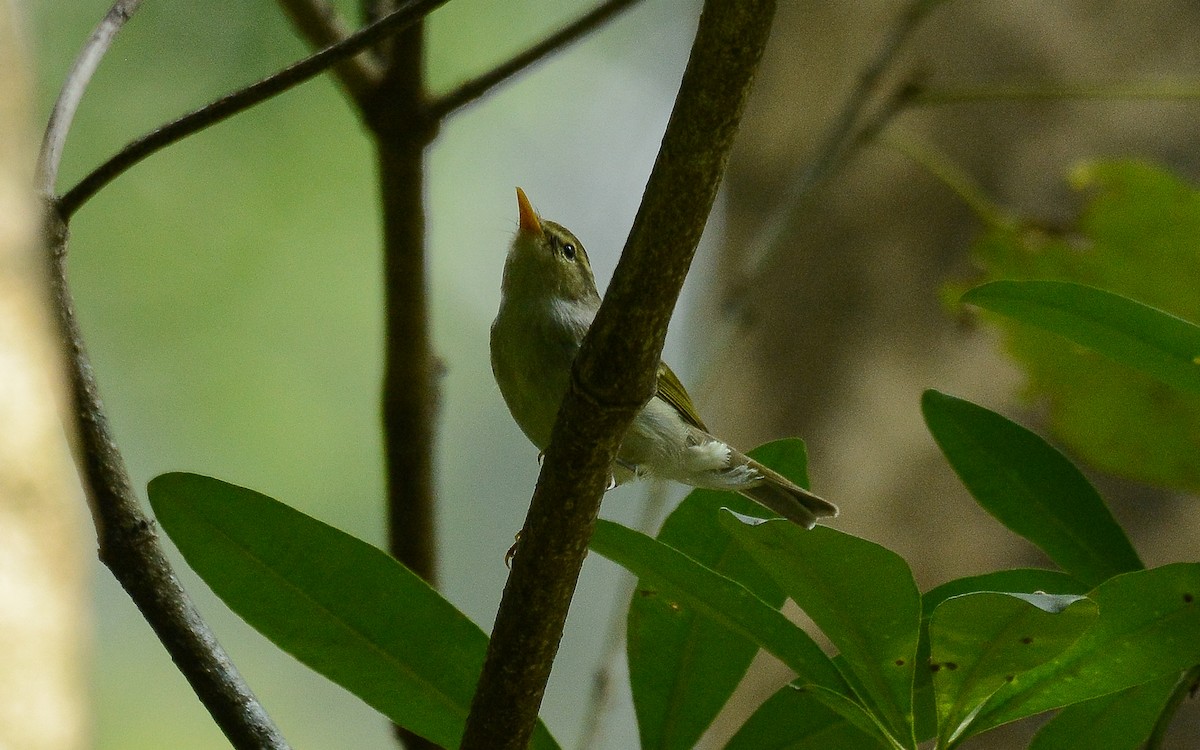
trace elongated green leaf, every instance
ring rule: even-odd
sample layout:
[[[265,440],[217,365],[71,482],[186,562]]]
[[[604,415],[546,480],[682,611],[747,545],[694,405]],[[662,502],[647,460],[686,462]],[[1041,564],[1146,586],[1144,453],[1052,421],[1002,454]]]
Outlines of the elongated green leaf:
[[[984,592],[953,597],[943,602],[935,609],[930,622],[931,662],[938,714],[940,748],[951,748],[967,728],[977,711],[996,691],[1019,675],[1052,659],[1072,644],[1097,617],[1097,606],[1091,600],[1075,595],[1015,594]]]
[[[745,587],[705,567],[681,552],[641,533],[602,519],[598,521],[590,544],[591,549],[636,574],[642,581],[658,588],[658,596],[668,597],[676,607],[687,607],[752,640],[798,673],[801,679],[849,695],[849,688],[832,662],[804,631]]]
[[[922,409],[927,426],[950,464],[979,504],[1006,526],[1034,543],[1067,572],[1092,586],[1116,574],[1142,568],[1142,564],[1129,541],[1094,488],[1067,458],[1032,432],[981,406],[930,389],[922,395]]]
[[[867,707],[881,717],[889,732],[905,747],[913,746],[912,701],[920,618],[920,597],[907,564],[898,555],[878,545],[822,526],[809,531],[782,521],[749,523],[729,512],[722,519],[735,538],[833,642],[856,679]]]
[[[1076,283],[1053,281],[1006,281],[990,282],[963,294],[962,302],[976,305],[1058,334],[1129,367],[1142,371],[1171,386],[1200,394],[1200,327],[1168,313],[1113,293]]]
[[[1183,671],[1200,661],[1200,607],[1195,600],[1200,594],[1200,563],[1182,563],[1115,576],[1088,593],[1101,612],[1093,626],[1056,658],[1019,676],[999,689],[983,708],[969,731],[974,733],[1044,711],[1103,696]]]
[[[417,576],[378,549],[257,492],[203,476],[173,472],[151,480],[148,494],[158,519],[190,565],[228,606],[282,649],[367,702],[397,724],[448,748],[458,746],[486,651],[487,637],[480,629]],[[559,747],[540,723],[531,745],[545,749]]]
[[[877,750],[890,747],[887,743],[860,729],[840,714],[824,705],[811,691],[789,684],[769,698],[747,721],[726,746],[724,750],[831,750]]]
[[[641,582],[631,601],[628,617],[627,646],[631,689],[643,750],[688,750],[693,747],[736,688],[759,647],[752,640],[720,624],[689,607],[682,607],[649,582]],[[720,508],[729,507],[746,514],[765,512],[756,504],[734,493],[695,489],[665,521],[657,540],[677,549],[703,565],[739,583],[776,610],[782,605],[785,597],[771,577],[737,546],[718,522]],[[804,443],[796,438],[766,445],[750,453],[753,457],[802,485],[807,485]]]
[[[1178,675],[1170,674],[1165,677],[1115,693],[1066,707],[1040,729],[1030,746],[1030,750],[1093,750],[1098,747],[1107,750],[1139,750],[1147,740],[1178,681]]]

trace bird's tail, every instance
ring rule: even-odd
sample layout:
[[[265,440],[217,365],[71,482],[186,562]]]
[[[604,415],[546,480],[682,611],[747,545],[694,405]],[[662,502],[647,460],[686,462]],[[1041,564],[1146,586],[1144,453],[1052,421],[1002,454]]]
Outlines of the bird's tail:
[[[809,529],[813,528],[820,517],[835,517],[838,513],[837,506],[800,487],[783,476],[753,460],[749,460],[748,465],[764,477],[759,483],[736,490],[741,494],[799,525]]]

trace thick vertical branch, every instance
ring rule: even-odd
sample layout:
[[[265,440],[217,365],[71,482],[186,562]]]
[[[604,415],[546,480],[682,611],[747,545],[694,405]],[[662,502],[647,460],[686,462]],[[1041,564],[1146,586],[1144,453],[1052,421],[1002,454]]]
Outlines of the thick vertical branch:
[[[667,325],[716,194],[751,83],[767,40],[774,11],[774,0],[707,0],[670,122],[634,225],[604,302],[576,360],[572,379],[561,407],[497,618],[461,746],[462,750],[524,750],[529,742],[611,465],[620,441],[635,415],[652,394]]]

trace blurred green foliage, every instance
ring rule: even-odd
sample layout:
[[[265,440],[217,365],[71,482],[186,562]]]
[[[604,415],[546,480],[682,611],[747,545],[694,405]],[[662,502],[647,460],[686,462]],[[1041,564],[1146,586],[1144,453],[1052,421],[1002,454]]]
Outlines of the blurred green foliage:
[[[1071,175],[1072,186],[1084,193],[1085,203],[1077,220],[1070,227],[1053,228],[1029,224],[992,228],[972,248],[973,258],[985,271],[985,279],[1038,279],[1074,281],[1121,294],[1196,323],[1200,317],[1200,193],[1167,170],[1138,160],[1096,161],[1079,166]],[[1064,346],[1059,336],[1010,320],[988,316],[1003,332],[1004,346],[1028,373],[1027,395],[1046,404],[1052,432],[1090,465],[1118,475],[1166,487],[1193,491],[1200,488],[1200,461],[1196,461],[1196,446],[1200,444],[1200,396],[1168,387],[1157,380],[1077,346]]]

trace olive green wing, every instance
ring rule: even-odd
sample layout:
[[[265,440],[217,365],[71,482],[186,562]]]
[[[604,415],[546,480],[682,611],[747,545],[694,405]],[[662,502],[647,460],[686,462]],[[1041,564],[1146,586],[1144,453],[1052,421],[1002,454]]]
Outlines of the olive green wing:
[[[670,368],[664,363],[660,362],[657,375],[657,395],[676,409],[686,422],[707,432],[707,428],[698,414],[684,386]]]

